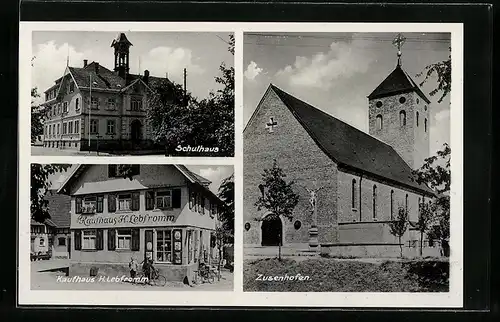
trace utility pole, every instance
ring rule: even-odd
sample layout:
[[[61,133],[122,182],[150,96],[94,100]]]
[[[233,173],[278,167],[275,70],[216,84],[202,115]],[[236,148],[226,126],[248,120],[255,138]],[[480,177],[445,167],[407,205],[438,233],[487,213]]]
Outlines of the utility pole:
[[[187,98],[187,84],[186,86],[187,80],[187,71],[185,67],[184,69],[184,74],[183,72],[184,78],[183,76],[184,84],[184,103],[186,107],[188,105]]]

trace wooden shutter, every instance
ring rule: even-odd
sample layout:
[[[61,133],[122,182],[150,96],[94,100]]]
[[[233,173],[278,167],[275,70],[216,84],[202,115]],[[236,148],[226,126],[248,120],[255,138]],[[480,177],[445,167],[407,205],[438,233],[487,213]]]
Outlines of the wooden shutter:
[[[117,176],[117,165],[108,165],[108,177],[113,178]]]
[[[172,190],[172,208],[181,208],[181,189],[177,188]]]
[[[97,196],[97,213],[102,213],[103,211],[103,202],[104,196],[100,195],[101,196]]]
[[[96,232],[96,250],[102,250],[104,249],[103,240],[103,229],[97,229]]]
[[[74,233],[74,244],[75,250],[81,250],[81,230],[75,230]]]
[[[109,194],[108,197],[108,212],[115,212],[116,210],[116,195],[112,194]]]
[[[76,197],[76,202],[75,207],[76,205],[76,211],[74,211],[78,214],[81,214],[82,212],[82,198],[80,197]]]
[[[139,251],[140,249],[140,244],[139,229],[132,229],[131,232],[132,237],[131,244],[131,250],[134,251]]]
[[[150,210],[154,209],[154,191],[146,191],[146,210]]]
[[[133,193],[132,194],[132,209],[130,210],[137,211],[140,209],[140,194],[139,192],[135,192]]]
[[[108,234],[108,238],[107,242],[108,250],[113,251],[116,249],[116,239],[115,234],[116,236],[116,230],[114,229],[109,229],[107,230]]]

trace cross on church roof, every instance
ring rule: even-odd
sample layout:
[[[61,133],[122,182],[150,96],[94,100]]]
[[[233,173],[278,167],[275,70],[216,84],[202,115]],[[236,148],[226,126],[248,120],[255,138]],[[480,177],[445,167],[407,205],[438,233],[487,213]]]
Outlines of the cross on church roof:
[[[401,64],[401,49],[406,40],[406,39],[400,32],[394,40],[393,40],[392,44],[397,47],[398,51],[397,56],[398,54],[398,66],[402,65]]]
[[[266,128],[269,129],[269,133],[275,132],[274,131],[274,127],[277,126],[277,122],[276,121],[275,122],[273,117],[270,117],[270,119],[268,123],[266,123]]]

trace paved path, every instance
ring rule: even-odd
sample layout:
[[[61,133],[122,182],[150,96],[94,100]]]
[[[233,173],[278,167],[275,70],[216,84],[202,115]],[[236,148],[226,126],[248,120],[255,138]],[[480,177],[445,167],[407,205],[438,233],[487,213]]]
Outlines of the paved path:
[[[49,260],[44,260],[32,261],[31,263],[31,267],[32,273],[62,268],[69,267],[69,259],[51,259]]]

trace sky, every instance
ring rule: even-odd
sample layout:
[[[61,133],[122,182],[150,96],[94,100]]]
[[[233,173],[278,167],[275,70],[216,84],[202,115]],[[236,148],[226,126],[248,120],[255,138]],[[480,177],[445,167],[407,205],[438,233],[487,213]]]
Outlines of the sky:
[[[229,33],[167,32],[129,32],[123,31],[133,46],[130,47],[130,72],[136,74],[143,74],[144,70],[149,70],[151,76],[164,77],[168,74],[169,79],[183,85],[183,69],[187,68],[187,88],[195,97],[202,98],[207,96],[210,91],[220,88],[213,78],[219,74],[219,66],[223,61],[228,66],[234,66],[234,57],[228,50]],[[117,36],[119,32],[69,31],[38,31],[33,33],[32,41],[33,47],[32,87],[36,86],[41,94],[53,84],[55,80],[63,75],[69,56],[69,65],[73,67],[83,67],[83,60],[87,59],[90,64],[93,60],[112,71],[114,67],[114,50],[110,46],[113,39]]]
[[[233,166],[223,165],[206,165],[200,166],[190,165],[186,165],[187,168],[193,172],[200,175],[205,178],[212,182],[209,188],[213,193],[217,194],[221,183],[223,180],[233,174],[234,170]],[[49,176],[48,180],[51,184],[51,189],[58,189],[72,171],[77,165],[73,165],[65,171],[60,172]]]
[[[243,65],[244,73],[244,125],[247,123],[270,83],[274,84],[294,96],[340,119],[364,132],[368,132],[368,95],[395,69],[397,62],[397,50],[392,44],[392,40],[398,35],[396,30],[394,33],[245,33]],[[427,65],[445,60],[449,57],[450,33],[405,33],[406,41],[402,47],[402,66],[418,85],[423,78],[416,77]],[[437,83],[435,78],[432,78],[421,88],[431,102],[430,154],[440,149],[443,143],[450,141],[450,103],[449,96],[438,104],[439,94],[432,97],[427,94],[435,88]]]

